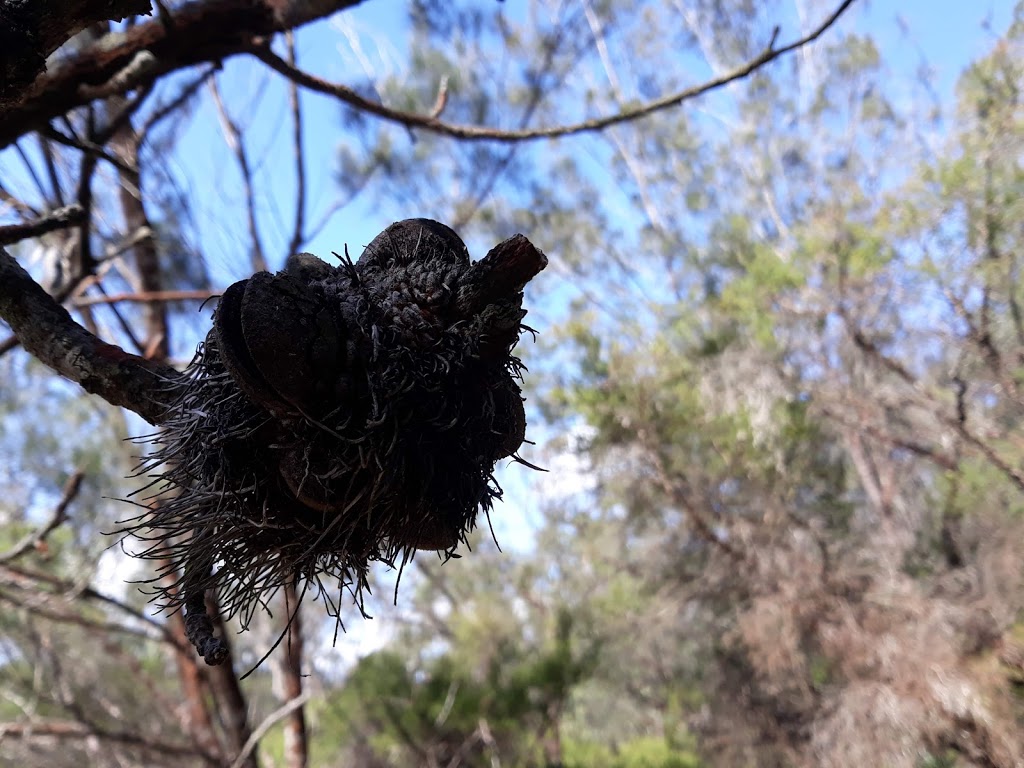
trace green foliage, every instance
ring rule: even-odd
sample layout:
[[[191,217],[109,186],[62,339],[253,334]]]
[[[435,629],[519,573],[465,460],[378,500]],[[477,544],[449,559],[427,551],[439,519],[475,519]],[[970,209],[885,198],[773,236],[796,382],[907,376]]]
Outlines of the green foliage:
[[[957,751],[950,749],[938,754],[930,753],[919,759],[915,768],[956,768],[960,763]]]
[[[671,745],[664,739],[648,737],[633,740],[614,748],[593,744],[583,744],[571,743],[566,745],[564,767],[569,768],[700,768],[704,764],[700,759],[693,744]]]
[[[594,673],[599,656],[599,646],[592,644],[578,651],[575,647],[572,613],[565,609],[557,610],[551,638],[539,648],[527,649],[511,638],[499,639],[490,650],[490,658],[481,668],[474,657],[461,657],[462,644],[445,654],[427,661],[421,669],[410,671],[407,661],[394,652],[382,651],[363,658],[349,676],[343,689],[327,703],[327,711],[339,730],[333,731],[344,747],[364,738],[381,759],[401,752],[431,750],[439,754],[452,754],[460,748],[475,754],[500,746],[502,756],[514,765],[529,765],[540,755],[540,743],[550,729],[559,727],[551,715],[566,708],[575,687]],[[491,745],[474,736],[485,722]]]

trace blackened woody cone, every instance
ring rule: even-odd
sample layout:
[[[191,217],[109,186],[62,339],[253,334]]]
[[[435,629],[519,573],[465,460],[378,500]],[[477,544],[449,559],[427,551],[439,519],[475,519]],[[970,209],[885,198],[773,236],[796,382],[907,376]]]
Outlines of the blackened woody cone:
[[[411,219],[392,224],[369,244],[358,261],[332,266],[306,253],[293,256],[280,274],[258,273],[227,288],[215,313],[214,324],[175,391],[176,403],[164,430],[149,439],[154,448],[141,467],[161,499],[124,529],[142,543],[140,556],[159,561],[164,571],[150,583],[165,607],[185,607],[190,640],[210,663],[221,663],[227,654],[212,635],[202,596],[214,589],[226,614],[240,616],[243,627],[276,590],[290,581],[313,589],[336,617],[338,591],[350,591],[360,608],[369,565],[375,561],[401,566],[418,550],[436,550],[450,556],[502,493],[492,476],[496,460],[515,455],[525,437],[526,420],[520,387],[522,364],[511,354],[523,328],[523,287],[547,265],[546,257],[521,234],[503,242],[474,264],[457,233],[433,220]]]

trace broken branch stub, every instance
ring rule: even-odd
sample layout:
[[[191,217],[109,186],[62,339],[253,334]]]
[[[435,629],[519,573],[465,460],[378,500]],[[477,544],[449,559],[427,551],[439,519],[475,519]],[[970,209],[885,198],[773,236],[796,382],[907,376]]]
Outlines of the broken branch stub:
[[[392,224],[369,244],[358,261],[331,266],[308,254],[294,255],[280,274],[258,273],[229,287],[221,300],[211,330],[175,391],[175,404],[141,471],[162,479],[171,497],[129,524],[126,530],[147,544],[141,556],[164,560],[180,577],[175,586],[153,581],[155,593],[171,608],[185,606],[191,617],[189,640],[214,664],[223,660],[201,607],[205,591],[216,589],[226,614],[240,616],[244,628],[258,605],[287,582],[298,582],[322,594],[330,587],[350,590],[359,606],[370,562],[402,565],[417,549],[452,553],[502,493],[492,477],[495,461],[515,454],[525,437],[526,421],[519,381],[522,367],[512,352],[523,326],[523,287],[546,266],[546,256],[520,234],[502,243],[474,265],[459,235],[439,222],[415,218]]]

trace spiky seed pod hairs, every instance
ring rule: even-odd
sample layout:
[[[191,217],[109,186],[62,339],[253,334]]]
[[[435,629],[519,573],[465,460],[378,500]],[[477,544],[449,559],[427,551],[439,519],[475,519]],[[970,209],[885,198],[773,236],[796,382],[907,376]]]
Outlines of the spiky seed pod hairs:
[[[311,587],[337,617],[336,591],[350,591],[359,607],[370,563],[404,564],[417,549],[453,552],[502,492],[491,475],[497,459],[514,455],[524,439],[526,421],[519,385],[521,363],[511,353],[523,328],[522,289],[548,262],[522,234],[503,242],[474,264],[459,236],[443,224],[421,218],[394,223],[372,241],[355,264],[346,259],[336,268],[306,253],[291,257],[281,273],[260,272],[229,287],[219,301],[212,328],[174,392],[175,404],[162,431],[148,439],[154,448],[141,467],[160,497],[124,530],[144,543],[140,556],[158,561],[159,576],[149,583],[165,607],[185,609],[188,638],[210,664],[223,662],[227,649],[213,634],[203,595],[215,589],[225,614],[239,616],[243,627],[278,588],[290,582]]]

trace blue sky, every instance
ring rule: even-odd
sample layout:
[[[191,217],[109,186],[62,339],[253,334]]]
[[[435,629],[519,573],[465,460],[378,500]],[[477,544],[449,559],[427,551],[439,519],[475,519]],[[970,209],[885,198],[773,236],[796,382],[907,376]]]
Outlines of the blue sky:
[[[994,31],[1005,30],[1012,12],[1013,2],[902,0],[898,3],[860,0],[840,23],[842,29],[871,33],[876,39],[897,81],[911,82],[923,60],[934,70],[937,93],[947,103],[963,66],[990,47],[994,35],[982,28],[988,18]],[[289,231],[294,182],[289,125],[282,78],[257,66],[246,56],[227,61],[222,77],[222,88],[235,116],[249,122],[249,152],[264,180],[273,178],[272,184],[260,183],[261,228],[273,266],[282,261]],[[402,73],[407,28],[403,3],[370,0],[332,20],[308,26],[298,33],[300,64],[306,69],[341,82],[354,82],[364,78],[366,62],[377,72]],[[223,144],[215,113],[206,102],[182,138],[184,160],[179,171],[205,214],[197,222],[216,277],[228,282],[243,275],[247,241],[242,217],[223,219],[224,202],[239,203],[241,194],[234,160]],[[306,139],[309,157],[310,198],[308,220],[315,221],[336,200],[335,156],[342,137],[337,103],[314,93],[302,93]],[[324,256],[348,243],[354,254],[391,220],[430,213],[422,211],[373,210],[359,197],[337,213],[319,235],[307,245],[308,250]],[[521,13],[526,3],[510,0],[504,4],[510,15]],[[788,40],[796,34],[790,23],[779,39]],[[244,113],[255,99],[258,110],[247,118]],[[907,33],[902,32],[897,17],[905,21]]]

